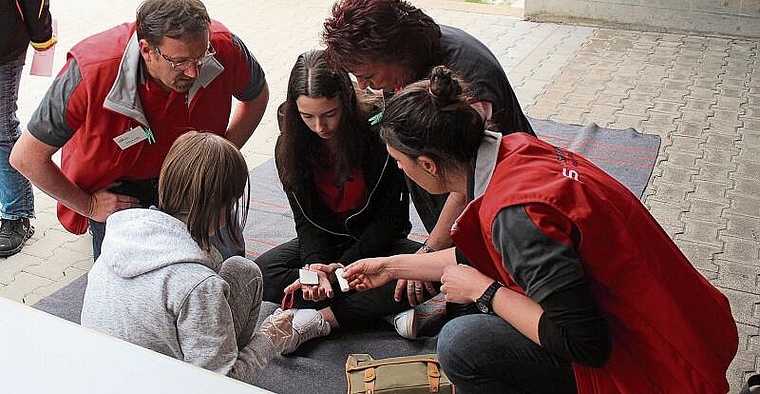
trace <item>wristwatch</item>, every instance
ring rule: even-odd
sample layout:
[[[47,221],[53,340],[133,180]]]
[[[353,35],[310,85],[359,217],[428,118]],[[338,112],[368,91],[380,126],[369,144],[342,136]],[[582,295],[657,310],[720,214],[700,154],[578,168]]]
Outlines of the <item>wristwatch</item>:
[[[492,301],[494,296],[498,290],[502,285],[498,281],[494,281],[485,291],[475,302],[476,307],[483,313],[492,314],[494,313],[492,306]]]

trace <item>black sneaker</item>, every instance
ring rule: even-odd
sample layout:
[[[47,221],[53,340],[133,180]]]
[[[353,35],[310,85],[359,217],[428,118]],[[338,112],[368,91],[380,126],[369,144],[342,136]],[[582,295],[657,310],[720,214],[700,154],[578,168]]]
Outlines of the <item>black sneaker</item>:
[[[24,244],[34,233],[34,227],[31,226],[27,217],[15,220],[7,220],[3,219],[0,228],[0,257],[7,257],[18,253],[22,248]]]
[[[760,374],[756,374],[749,377],[747,382],[742,388],[738,394],[753,394],[760,393]]]

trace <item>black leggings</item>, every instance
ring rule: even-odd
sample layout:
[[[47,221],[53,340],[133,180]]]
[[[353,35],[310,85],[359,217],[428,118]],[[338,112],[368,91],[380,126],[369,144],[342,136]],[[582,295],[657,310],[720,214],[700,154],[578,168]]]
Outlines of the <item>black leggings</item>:
[[[411,307],[404,296],[401,302],[396,302],[393,297],[397,281],[392,281],[383,287],[363,292],[350,291],[346,293],[336,290],[334,298],[319,302],[315,302],[303,300],[301,292],[295,292],[294,308],[306,308],[321,309],[329,306],[342,328],[363,327],[370,326],[376,323],[377,319],[403,311]],[[255,260],[263,273],[264,300],[279,304],[282,300],[284,288],[291,284],[298,279],[298,270],[306,264],[300,259],[299,240],[296,238],[267,251]],[[420,243],[404,238],[399,238],[389,246],[385,255],[406,254],[414,253],[421,247]]]

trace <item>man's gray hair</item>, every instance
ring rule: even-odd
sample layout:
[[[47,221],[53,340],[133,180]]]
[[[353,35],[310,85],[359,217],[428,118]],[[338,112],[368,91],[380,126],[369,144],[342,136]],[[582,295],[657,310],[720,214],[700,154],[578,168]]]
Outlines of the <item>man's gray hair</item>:
[[[191,37],[206,34],[209,30],[210,18],[204,5],[200,0],[145,0],[138,9],[136,17],[137,33],[138,39],[145,39],[152,45],[157,46],[164,37],[175,38]]]

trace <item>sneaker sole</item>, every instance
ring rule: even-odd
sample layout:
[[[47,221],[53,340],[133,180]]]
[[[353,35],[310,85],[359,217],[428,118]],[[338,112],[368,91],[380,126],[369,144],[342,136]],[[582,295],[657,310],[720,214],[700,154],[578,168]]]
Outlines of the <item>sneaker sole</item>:
[[[34,234],[35,230],[33,226],[30,226],[30,228],[27,234],[17,248],[11,250],[1,251],[0,252],[0,257],[9,257],[16,254],[22,250],[25,245],[25,242]]]
[[[397,320],[396,321],[395,317],[392,323],[398,334],[403,338],[412,340],[417,338],[417,313],[414,308],[407,311],[400,313],[403,314],[409,314],[406,317],[403,328],[399,327]]]
[[[407,326],[409,330],[410,336],[408,339],[417,339],[418,329],[418,321],[419,319],[418,314],[416,310],[413,310],[412,316],[411,317],[407,322]]]

